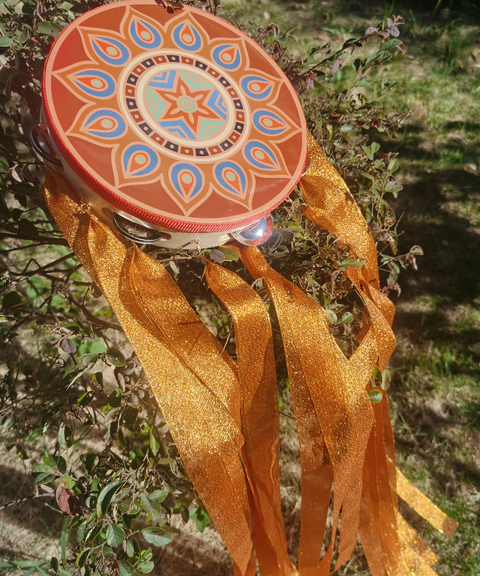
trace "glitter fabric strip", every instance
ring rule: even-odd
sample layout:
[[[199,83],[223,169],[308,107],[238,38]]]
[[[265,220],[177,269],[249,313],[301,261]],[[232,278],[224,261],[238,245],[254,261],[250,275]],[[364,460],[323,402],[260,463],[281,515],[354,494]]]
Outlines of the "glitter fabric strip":
[[[257,556],[261,574],[277,574],[281,576],[289,576],[293,569],[287,550],[283,519],[281,514],[279,460],[279,427],[278,396],[272,333],[269,315],[261,297],[238,275],[210,262],[207,266],[206,279],[211,290],[224,304],[233,318],[241,396],[242,431],[245,439],[242,455],[252,493],[252,504],[257,544]]]
[[[144,303],[137,300],[136,291],[132,289],[132,267],[138,264],[137,249],[127,248],[113,232],[99,221],[84,207],[66,182],[58,174],[50,173],[46,177],[45,194],[48,207],[75,252],[107,298],[142,364],[165,420],[168,425],[189,475],[241,573],[245,574],[251,560],[252,546],[249,510],[245,478],[239,455],[243,440],[238,424],[238,398],[234,401],[234,379],[227,371],[231,369],[230,362],[222,366],[222,358],[216,344],[205,350],[212,364],[207,387],[202,380],[208,367],[199,361],[192,370],[186,362],[187,358],[178,356],[178,350],[195,358],[194,348],[203,335],[192,329],[190,333],[182,332],[181,327],[192,324],[192,311],[185,310],[185,300],[179,289],[167,279],[164,285],[154,276],[159,263],[154,262],[143,281],[147,299],[152,290],[156,290],[159,301],[164,295],[173,311],[179,330],[179,338],[174,348],[170,340],[174,335],[164,333],[158,327],[158,318],[152,321],[151,311],[144,312]],[[199,319],[193,318],[193,326],[197,325]],[[152,281],[155,287],[145,286]],[[253,576],[254,572],[251,566],[249,572]]]
[[[334,486],[333,522],[334,530],[327,551],[319,564],[321,542],[317,538],[317,534],[323,535],[320,522],[325,516],[325,509],[317,518],[317,529],[309,534],[302,530],[299,557],[299,570],[302,575],[329,574],[339,512],[342,508],[342,526],[339,545],[337,567],[350,556],[356,541],[362,486],[362,472],[366,446],[373,420],[372,406],[366,391],[366,386],[372,372],[377,356],[373,330],[369,331],[350,361],[346,359],[332,335],[325,311],[301,290],[269,267],[259,249],[250,247],[241,249],[242,261],[254,278],[262,277],[276,308],[283,339],[301,453],[302,473],[302,519],[314,527],[314,519],[309,516],[311,502],[316,502],[320,494],[329,495],[329,483],[323,484],[329,476],[327,467],[331,466]],[[328,501],[325,497],[319,504],[328,508]],[[311,482],[304,482],[305,477],[316,479]]]
[[[447,516],[434,504],[416,487],[397,469],[397,494],[418,513],[440,532],[447,537],[451,537],[458,527],[458,523]]]
[[[451,536],[457,524],[445,515],[395,469],[394,443],[386,391],[384,397],[381,403],[374,406],[375,421],[369,438],[365,457],[359,532],[367,560],[374,576],[398,576],[434,574],[430,567],[435,556],[426,545],[405,528],[405,523],[399,516],[397,506],[397,493],[401,491],[412,506],[435,526]],[[306,217],[326,228],[349,245],[354,254],[365,262],[360,270],[350,267],[346,273],[364,300],[376,341],[376,366],[383,371],[395,347],[395,339],[391,327],[395,310],[393,304],[388,297],[379,291],[376,248],[366,222],[344,183],[311,135],[309,139],[310,169],[300,182],[300,188],[307,204]],[[343,559],[340,553],[337,563],[337,568]],[[342,510],[342,534],[344,526],[344,514]],[[360,348],[364,344],[365,336],[361,341]]]
[[[288,558],[280,508],[278,463],[279,425],[271,329],[264,303],[240,277],[216,265],[208,264],[207,281],[234,317],[238,365],[231,359],[193,311],[163,266],[135,247],[128,244],[98,220],[61,177],[51,172],[47,174],[45,195],[49,209],[91,277],[103,291],[138,356],[191,479],[234,560],[234,576],[255,576],[257,558],[262,576],[327,576],[330,572],[335,540],[339,540],[335,571],[351,556],[358,532],[373,576],[431,576],[436,557],[398,514],[397,494],[446,535],[451,535],[457,526],[396,470],[393,437],[386,391],[380,404],[372,405],[367,394],[374,365],[384,369],[396,344],[391,327],[395,307],[379,290],[376,248],[362,215],[346,186],[314,140],[309,138],[310,168],[299,184],[308,207],[305,216],[339,236],[359,259],[366,260],[361,269],[349,267],[345,273],[364,300],[367,312],[358,348],[347,360],[333,338],[325,311],[297,287],[270,268],[258,249],[234,246],[254,278],[263,278],[277,312],[284,345],[300,448],[302,501],[298,572]],[[320,559],[333,483],[333,530],[325,555]],[[340,538],[336,534],[341,511]]]
[[[308,172],[301,179],[300,186],[304,199],[308,207],[305,212],[305,216],[331,232],[350,246],[358,258],[365,260],[365,266],[367,282],[378,288],[378,273],[376,248],[366,222],[343,180],[334,168],[310,133],[308,143],[308,149],[311,161]]]

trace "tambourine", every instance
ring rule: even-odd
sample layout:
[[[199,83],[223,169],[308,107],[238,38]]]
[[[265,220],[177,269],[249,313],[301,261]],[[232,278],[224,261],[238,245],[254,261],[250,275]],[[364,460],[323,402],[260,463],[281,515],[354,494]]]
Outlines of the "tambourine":
[[[307,128],[301,104],[291,84],[275,62],[250,38],[228,23],[200,9],[152,0],[128,0],[106,5],[80,16],[62,32],[52,47],[44,70],[43,99],[44,128],[38,127],[31,136],[35,149],[57,168],[101,220],[131,240],[171,248],[196,249],[219,245],[233,237],[245,244],[258,245],[268,238],[272,229],[271,211],[289,195],[305,170],[307,154]]]

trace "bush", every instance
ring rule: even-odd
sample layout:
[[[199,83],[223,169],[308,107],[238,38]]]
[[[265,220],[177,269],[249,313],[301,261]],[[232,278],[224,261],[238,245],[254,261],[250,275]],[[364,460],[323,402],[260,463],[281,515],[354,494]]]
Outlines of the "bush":
[[[3,360],[0,385],[0,436],[7,450],[14,450],[31,470],[39,495],[54,495],[66,519],[61,539],[62,557],[50,560],[54,574],[99,573],[104,567],[119,568],[121,574],[147,573],[154,569],[151,547],[166,546],[177,529],[171,526],[172,515],[179,515],[184,523],[194,518],[200,532],[210,520],[185,472],[153,396],[135,356],[95,284],[86,275],[44,205],[42,186],[45,169],[29,148],[28,134],[41,113],[41,72],[51,42],[72,19],[102,2],[44,2],[8,0],[3,6],[0,42],[2,102],[0,144],[1,200],[0,254],[2,311],[0,333]],[[302,99],[309,128],[348,185],[369,224],[377,244],[386,290],[400,292],[398,278],[402,267],[416,267],[415,256],[423,252],[415,245],[408,254],[397,255],[398,222],[389,201],[403,189],[394,177],[400,165],[395,154],[385,152],[385,136],[393,137],[405,115],[390,111],[384,101],[397,82],[382,73],[382,64],[404,49],[398,37],[402,18],[390,19],[335,48],[333,43],[312,47],[307,57],[290,56],[296,37],[291,33],[282,34],[275,23],[254,31],[244,28],[214,0],[197,4],[221,15],[251,35],[282,67]],[[302,196],[298,189],[274,212],[275,234],[263,250],[271,265],[302,288],[327,310],[333,332],[347,355],[354,351],[362,317],[361,303],[343,272],[354,262],[348,246],[304,218]],[[217,331],[217,335],[233,356],[235,349],[229,315],[209,293],[203,281],[205,256],[230,267],[235,256],[230,251],[206,250],[199,254],[165,252],[153,247],[150,252],[164,261],[191,302]],[[287,378],[279,337],[276,343],[281,410],[284,406]],[[71,529],[76,530],[76,544],[66,548]],[[376,383],[385,385],[389,375],[376,374]],[[254,284],[266,300],[260,281]],[[29,565],[44,570],[41,561]]]

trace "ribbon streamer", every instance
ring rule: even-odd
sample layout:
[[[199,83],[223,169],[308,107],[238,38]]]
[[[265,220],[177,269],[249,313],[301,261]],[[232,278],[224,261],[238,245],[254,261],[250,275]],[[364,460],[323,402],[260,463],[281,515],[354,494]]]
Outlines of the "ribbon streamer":
[[[262,300],[242,278],[218,265],[208,262],[206,276],[209,286],[234,318],[237,358],[236,364],[197,316],[163,266],[136,247],[128,245],[94,215],[58,173],[48,172],[45,183],[46,204],[78,257],[109,302],[141,362],[188,473],[233,558],[235,575],[255,576],[257,559],[261,576],[327,576],[349,558],[359,534],[373,576],[431,576],[436,557],[398,513],[397,494],[448,537],[458,525],[437,508],[396,469],[393,437],[386,393],[379,404],[372,405],[368,395],[373,367],[384,370],[396,343],[391,327],[394,313],[393,303],[379,290],[376,247],[361,212],[344,183],[311,135],[309,139],[310,168],[299,184],[307,207],[304,215],[340,238],[363,263],[361,270],[350,266],[345,274],[363,298],[368,314],[357,350],[347,360],[332,335],[325,311],[292,283],[270,268],[258,249],[232,245],[254,278],[263,278],[278,317],[284,345],[300,448],[302,502],[298,573],[289,559],[281,512],[279,462],[279,422],[275,367],[270,318]],[[333,485],[332,534],[321,559]],[[331,567],[340,516],[341,528],[335,565]]]
[[[210,515],[242,574],[254,574],[253,546],[251,537],[250,514],[245,478],[239,455],[243,440],[240,428],[240,406],[236,368],[222,351],[221,346],[199,319],[163,266],[134,246],[127,248],[118,236],[96,218],[58,173],[48,172],[45,182],[45,194],[48,207],[75,253],[108,300],[142,364],[161,411],[174,439],[187,471]],[[155,304],[153,311],[146,307]],[[136,299],[141,291],[142,300]]]

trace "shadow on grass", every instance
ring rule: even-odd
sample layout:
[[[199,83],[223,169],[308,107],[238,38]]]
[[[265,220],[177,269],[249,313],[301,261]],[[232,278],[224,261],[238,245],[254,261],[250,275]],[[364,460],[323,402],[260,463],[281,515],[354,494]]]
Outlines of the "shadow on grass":
[[[22,550],[25,558],[31,557],[37,561],[43,554],[38,551],[34,543],[40,535],[49,539],[54,538],[59,541],[61,531],[64,518],[60,511],[51,507],[56,506],[54,495],[50,497],[33,498],[34,490],[33,480],[29,475],[22,473],[21,469],[0,464],[0,482],[4,494],[13,494],[16,502],[0,511],[0,539],[2,543],[0,547],[0,558],[5,560],[10,559],[19,560],[19,549]],[[0,506],[6,505],[11,502],[1,501]],[[16,546],[14,551],[10,542],[15,542]]]

